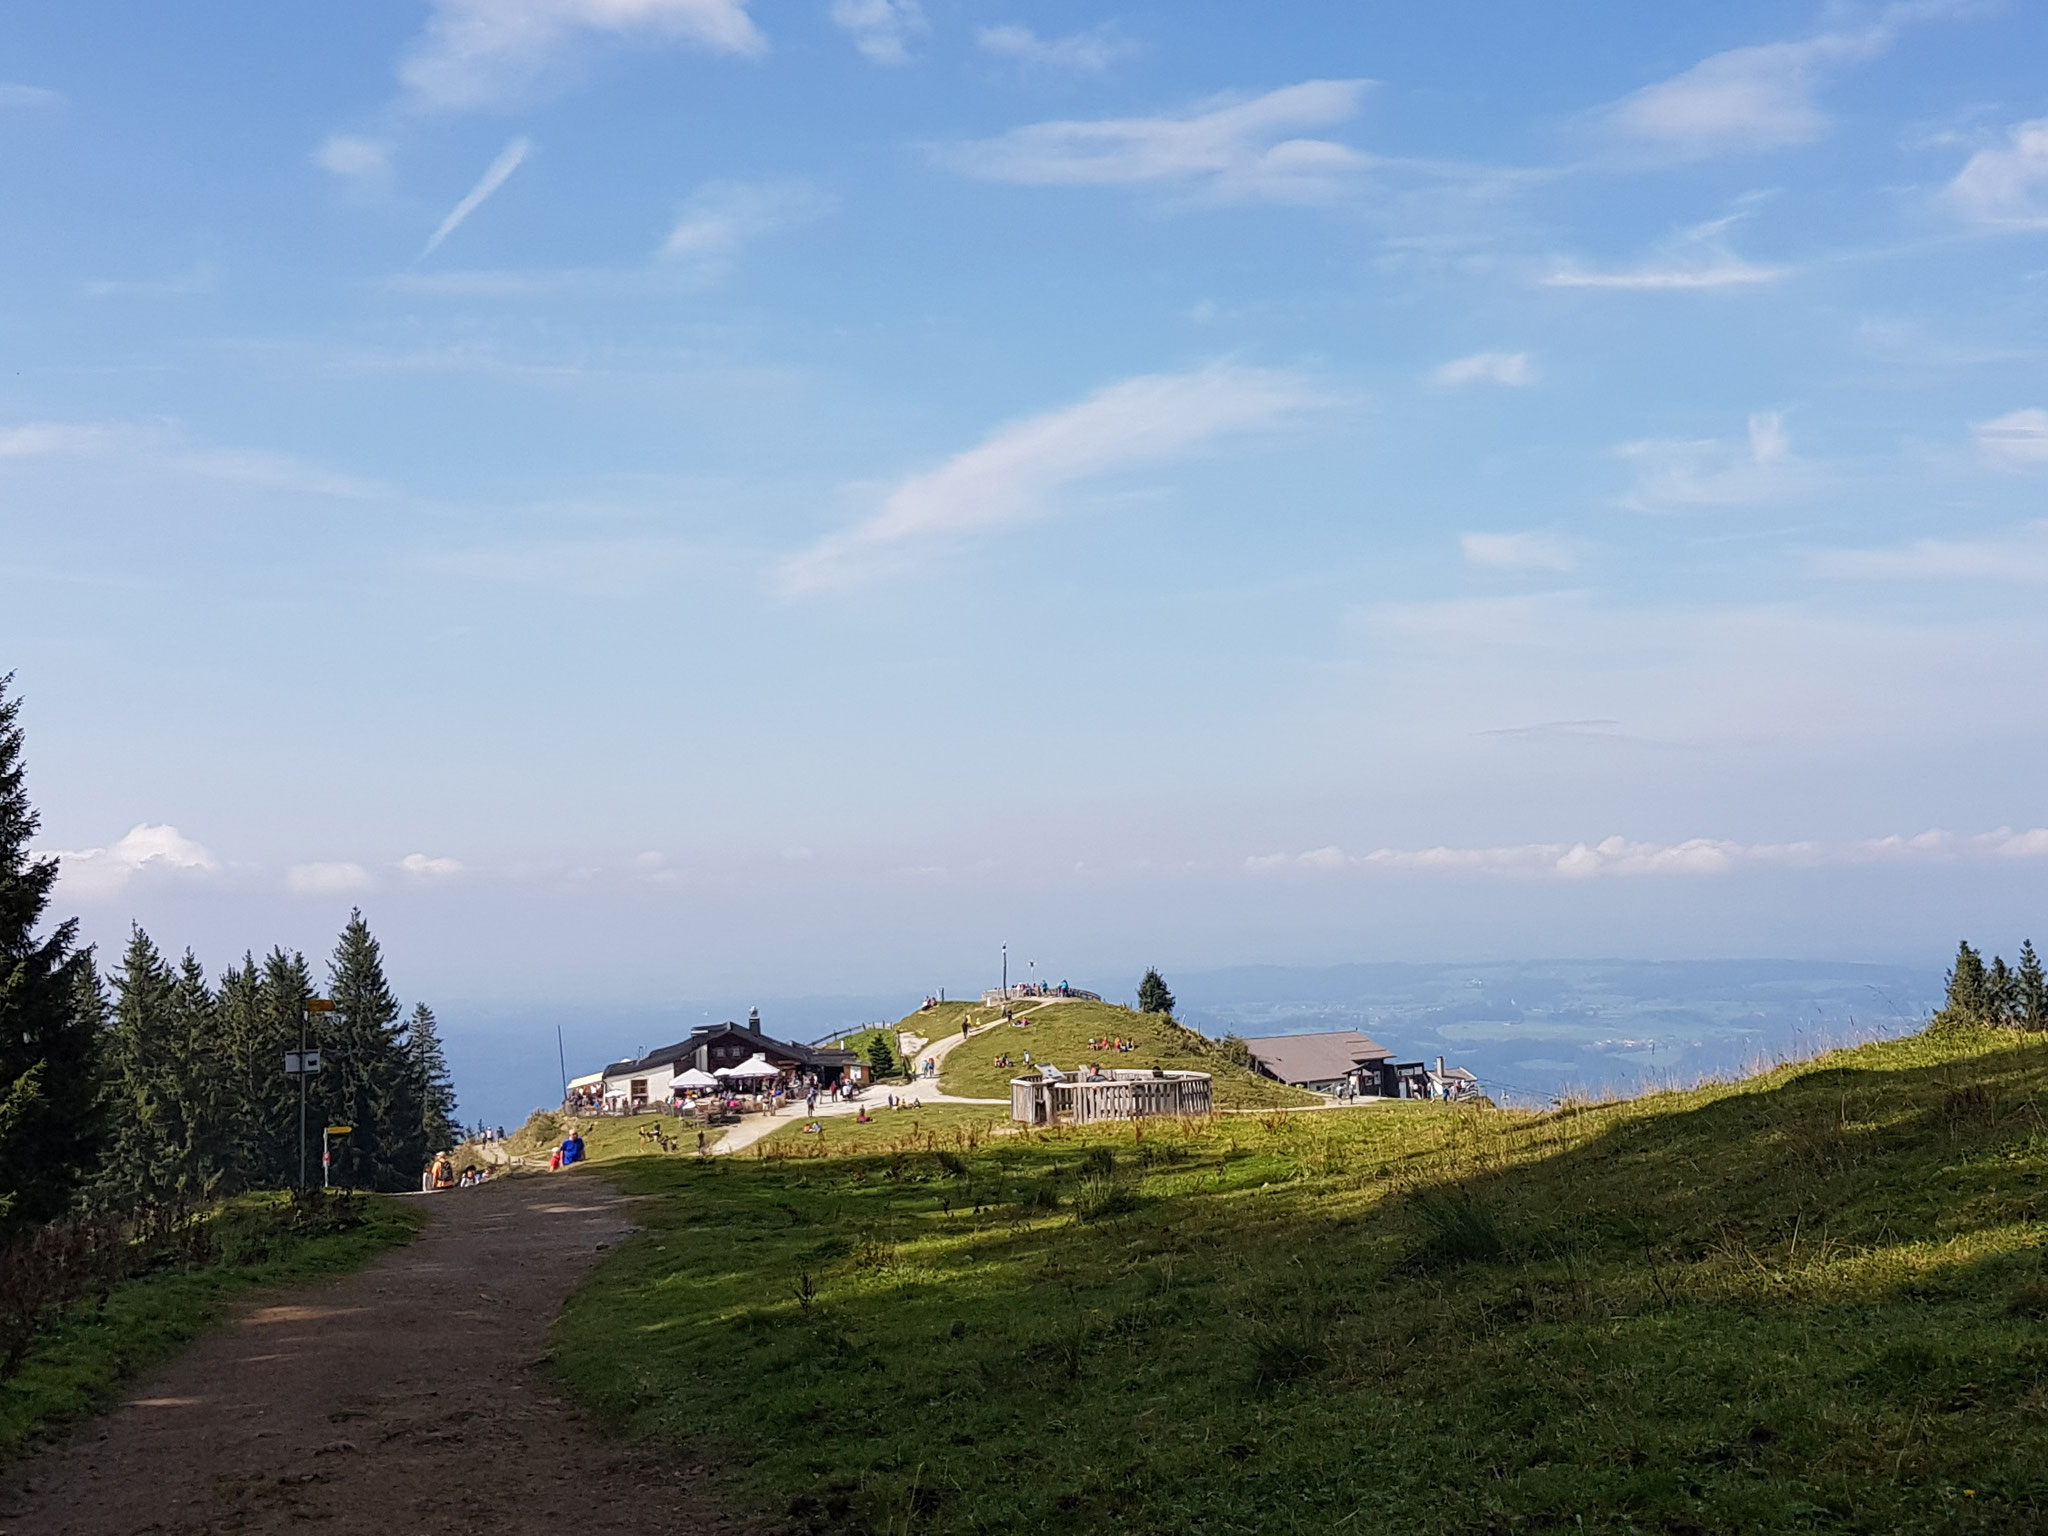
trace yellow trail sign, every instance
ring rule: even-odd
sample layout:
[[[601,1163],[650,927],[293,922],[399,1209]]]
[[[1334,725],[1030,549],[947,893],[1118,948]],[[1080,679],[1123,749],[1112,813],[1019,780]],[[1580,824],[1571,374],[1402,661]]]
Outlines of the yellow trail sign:
[[[335,1011],[335,1005],[333,1001],[328,999],[308,999],[305,1004],[305,1010],[309,1013],[330,1013]]]
[[[352,1125],[341,1124],[343,1125],[330,1125],[325,1128],[325,1134],[330,1136],[351,1134],[353,1129]]]

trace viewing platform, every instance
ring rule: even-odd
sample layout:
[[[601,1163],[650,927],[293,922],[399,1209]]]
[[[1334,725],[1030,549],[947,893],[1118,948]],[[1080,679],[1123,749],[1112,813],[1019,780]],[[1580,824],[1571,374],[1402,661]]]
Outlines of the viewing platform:
[[[1212,1078],[1208,1073],[1153,1068],[1112,1070],[1095,1077],[1073,1077],[1062,1074],[1020,1076],[1012,1080],[1012,1120],[1035,1125],[1066,1124],[1078,1125],[1131,1119],[1211,1115],[1213,1109]]]

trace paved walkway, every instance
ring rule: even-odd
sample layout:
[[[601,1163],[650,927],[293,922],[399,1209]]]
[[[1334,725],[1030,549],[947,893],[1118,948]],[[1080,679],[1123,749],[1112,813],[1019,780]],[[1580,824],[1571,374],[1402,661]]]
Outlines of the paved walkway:
[[[424,1198],[430,1219],[424,1236],[352,1275],[268,1300],[133,1386],[123,1407],[0,1475],[0,1536],[192,1536],[318,1530],[366,1536],[393,1530],[411,1536],[659,1536],[735,1529],[705,1497],[700,1467],[674,1465],[602,1437],[552,1393],[543,1369],[547,1330],[565,1298],[601,1250],[628,1232],[624,1201],[597,1176],[523,1176]]]
[[[932,1078],[918,1078],[904,1086],[880,1086],[871,1088],[857,1101],[836,1101],[821,1096],[815,1111],[808,1110],[800,1099],[776,1113],[753,1116],[728,1129],[722,1139],[710,1150],[716,1155],[745,1150],[787,1123],[854,1114],[864,1104],[872,1111],[893,1093],[897,1100],[920,1104],[1008,1105],[1010,1100],[963,1097],[944,1093],[938,1087],[946,1056],[965,1041],[999,1028],[1005,1021],[998,1017],[964,1035],[955,1033],[941,1040],[928,1041],[914,1052],[916,1060],[934,1059],[939,1063]]]

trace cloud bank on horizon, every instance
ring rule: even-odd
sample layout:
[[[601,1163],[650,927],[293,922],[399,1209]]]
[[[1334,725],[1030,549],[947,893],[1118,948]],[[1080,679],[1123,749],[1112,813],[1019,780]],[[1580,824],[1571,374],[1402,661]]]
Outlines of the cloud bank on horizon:
[[[767,965],[875,984],[946,949],[1037,924],[1101,956],[1370,959],[1367,948],[1937,953],[2048,896],[2043,831],[2048,815],[2031,766],[2048,747],[2048,348],[2036,291],[2048,241],[2048,14],[1945,0],[1630,15],[1582,4],[1379,15],[1310,0],[1279,30],[1249,11],[950,9],[915,0],[435,0],[224,31],[130,0],[108,15],[32,0],[8,13],[0,114],[17,238],[0,250],[11,368],[0,398],[0,668],[16,672],[59,890],[103,943],[140,915],[216,950],[357,902],[382,906],[446,966],[560,988],[621,944],[641,993],[685,967],[733,985]],[[95,44],[94,26],[120,26],[159,67],[137,79]]]

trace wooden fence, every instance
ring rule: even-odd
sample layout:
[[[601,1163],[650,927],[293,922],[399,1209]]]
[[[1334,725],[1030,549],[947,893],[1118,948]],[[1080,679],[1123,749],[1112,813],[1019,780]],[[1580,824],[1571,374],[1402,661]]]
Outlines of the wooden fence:
[[[1012,1079],[1012,1118],[1028,1124],[1084,1124],[1139,1118],[1210,1115],[1213,1109],[1211,1076],[1205,1073],[1156,1069],[1120,1069],[1099,1078],[1029,1076]]]

